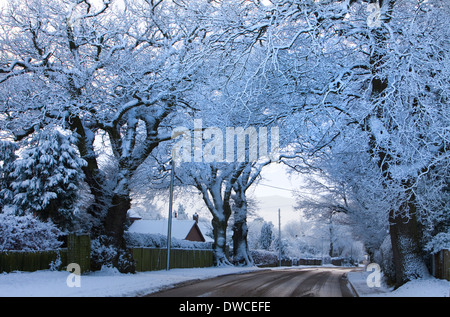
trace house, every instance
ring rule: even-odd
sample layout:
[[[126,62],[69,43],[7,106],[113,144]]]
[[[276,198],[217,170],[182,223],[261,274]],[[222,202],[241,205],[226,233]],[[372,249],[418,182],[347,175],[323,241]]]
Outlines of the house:
[[[206,240],[200,228],[195,220],[182,220],[175,218],[172,222],[172,237],[177,239],[184,240],[201,242],[205,242]],[[161,220],[137,220],[129,227],[128,232],[148,234],[156,234],[167,235],[167,228],[168,222],[166,218]]]
[[[140,215],[139,211],[136,209],[129,209],[127,213],[127,218],[131,221],[129,222],[133,223],[138,220],[140,220],[143,218]]]

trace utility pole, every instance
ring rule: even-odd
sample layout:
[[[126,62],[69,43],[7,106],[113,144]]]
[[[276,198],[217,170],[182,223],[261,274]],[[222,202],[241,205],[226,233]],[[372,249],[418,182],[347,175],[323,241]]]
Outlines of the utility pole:
[[[170,258],[171,240],[172,220],[173,197],[174,176],[175,170],[174,171],[175,166],[174,159],[172,155],[171,166],[171,176],[170,183],[169,204],[169,208],[168,223],[167,244],[167,263],[166,270],[170,270]]]
[[[282,244],[281,243],[281,212],[279,207],[278,211],[279,229],[279,265],[281,268],[281,259],[282,253],[281,248]]]

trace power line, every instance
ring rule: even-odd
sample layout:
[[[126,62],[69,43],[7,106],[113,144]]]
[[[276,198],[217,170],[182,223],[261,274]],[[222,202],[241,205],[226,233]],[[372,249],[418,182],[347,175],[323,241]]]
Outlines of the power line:
[[[270,185],[264,184],[260,184],[260,183],[256,185],[260,186],[258,185],[269,187],[278,189],[287,191],[294,192],[294,190],[280,187]]]
[[[259,183],[257,186],[262,185],[260,186],[264,186],[281,190],[288,191],[294,194],[300,194],[309,195],[313,194],[311,192],[307,192],[296,190],[284,188],[276,186],[264,184]]]

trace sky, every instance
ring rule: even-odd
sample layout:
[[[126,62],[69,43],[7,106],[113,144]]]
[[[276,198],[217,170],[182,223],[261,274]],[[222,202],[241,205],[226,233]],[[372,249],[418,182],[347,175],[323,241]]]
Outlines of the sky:
[[[282,164],[273,163],[263,168],[261,175],[262,179],[254,186],[254,191],[255,195],[260,197],[267,196],[271,196],[275,195],[280,196],[291,198],[292,196],[292,190],[296,189],[302,181],[301,177],[294,177],[288,174],[288,167]]]
[[[299,188],[303,181],[302,180],[301,176],[293,176],[288,174],[288,167],[282,164],[272,164],[263,168],[261,175],[262,179],[249,190],[249,194],[259,200],[259,208],[258,215],[262,217],[267,221],[270,221],[275,224],[278,224],[278,208],[281,212],[281,219],[282,225],[290,221],[298,221],[300,217],[299,212],[294,210],[295,196],[292,191]]]

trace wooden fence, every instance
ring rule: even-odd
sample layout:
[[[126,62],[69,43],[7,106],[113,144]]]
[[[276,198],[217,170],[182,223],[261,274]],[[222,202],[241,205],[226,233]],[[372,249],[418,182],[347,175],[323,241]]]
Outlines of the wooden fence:
[[[28,252],[24,251],[10,251],[0,252],[0,272],[25,271],[31,272],[39,270],[46,270],[52,268],[56,270],[62,270],[66,268],[69,263],[76,263],[80,265],[81,274],[89,271],[90,263],[90,256],[91,248],[89,235],[70,234],[67,238],[67,248],[62,248],[57,250],[45,251],[32,251]]]
[[[188,268],[209,267],[213,266],[213,250],[189,249],[171,249],[170,256],[170,268]],[[136,263],[136,271],[150,271],[166,269],[167,263],[167,249],[153,248],[133,248],[132,251],[134,259]]]
[[[33,271],[49,269],[53,262],[55,269],[60,269],[64,266],[67,266],[67,249],[58,249],[60,250],[48,251],[33,251],[29,252],[17,251],[0,252],[0,272],[25,271]]]
[[[0,273],[4,272],[21,271],[31,271],[44,270],[49,269],[52,265],[55,270],[62,270],[66,268],[69,263],[76,263],[80,265],[81,273],[89,272],[91,247],[89,235],[80,235],[70,234],[67,239],[67,248],[51,251],[35,251],[31,252],[15,251],[0,252]],[[184,268],[207,267],[213,266],[213,250],[191,249],[171,249],[170,268]],[[149,271],[166,269],[167,263],[167,249],[151,248],[133,248],[132,251],[135,262],[137,271]]]
[[[441,251],[437,253],[432,255],[432,274],[437,278],[450,280],[450,251],[448,250],[441,250]]]
[[[67,263],[76,263],[80,266],[80,270],[82,274],[86,272],[90,271],[91,240],[90,236],[86,234],[85,235],[69,234],[67,241],[68,248]]]

